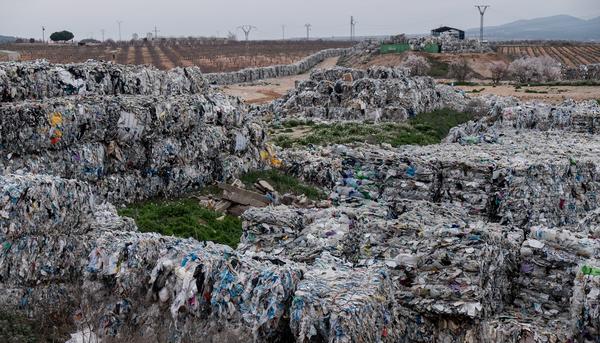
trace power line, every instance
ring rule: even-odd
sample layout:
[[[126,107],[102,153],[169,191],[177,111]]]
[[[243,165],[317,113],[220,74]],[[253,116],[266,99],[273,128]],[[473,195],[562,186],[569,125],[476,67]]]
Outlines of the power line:
[[[43,34],[42,43],[45,43],[45,26],[42,26],[42,30]]]
[[[486,10],[490,7],[492,7],[489,5],[476,5],[474,6],[478,9],[481,16],[480,21],[480,43],[483,43],[484,33],[484,17]]]
[[[310,32],[312,25],[308,23],[304,25],[306,28],[307,41],[308,40],[310,40]]]
[[[238,27],[238,29],[242,30],[244,32],[245,36],[245,40],[247,41],[249,40],[249,36],[252,30],[254,30],[258,29],[254,26],[250,25],[243,25]]]

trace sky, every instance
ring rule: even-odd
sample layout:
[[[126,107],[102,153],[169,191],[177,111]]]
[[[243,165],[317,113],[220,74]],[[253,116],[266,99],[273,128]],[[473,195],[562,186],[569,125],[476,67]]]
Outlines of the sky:
[[[121,37],[129,40],[134,32],[142,36],[157,27],[159,36],[226,36],[229,31],[234,32],[241,38],[243,34],[237,27],[241,25],[252,25],[257,28],[250,35],[250,39],[278,39],[283,37],[282,25],[285,25],[285,37],[306,37],[305,23],[311,24],[311,37],[349,36],[351,15],[356,17],[356,36],[385,35],[403,33],[424,33],[437,26],[446,25],[465,29],[479,26],[479,15],[473,4],[482,4],[481,0],[161,0],[0,0],[0,35],[5,35],[41,39],[42,26],[46,26],[46,39],[49,33],[65,29],[74,33],[76,39],[91,38],[101,39],[103,29],[106,39],[119,37],[117,21],[121,21]],[[562,14],[567,14],[586,19],[600,16],[600,0],[489,0],[484,3],[492,6],[486,15],[486,25],[498,25],[521,19],[527,19]]]

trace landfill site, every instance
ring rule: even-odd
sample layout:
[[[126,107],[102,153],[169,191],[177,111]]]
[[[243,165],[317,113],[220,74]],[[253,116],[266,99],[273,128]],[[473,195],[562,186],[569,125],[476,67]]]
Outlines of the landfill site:
[[[90,60],[84,63],[54,64],[43,60],[0,63],[0,303],[3,312],[41,321],[63,321],[70,329],[69,342],[444,342],[494,342],[521,343],[600,342],[600,101],[568,99],[558,104],[489,94],[470,93],[402,67],[373,66],[363,69],[320,64],[329,59],[355,59],[370,53],[366,43],[349,48],[323,50],[292,64],[206,74],[197,67],[179,67],[165,71],[152,67]],[[136,220],[117,214],[120,207],[157,198],[172,199],[212,187],[219,187],[221,194],[197,196],[202,205],[241,219],[242,233],[236,246],[139,230]],[[290,125],[408,125],[416,116],[444,109],[473,113],[471,119],[452,128],[435,144],[410,145],[371,141],[323,144],[276,144],[271,127]],[[276,170],[317,188],[327,196],[317,200],[281,192],[262,179],[251,190],[238,179],[247,172]],[[224,92],[230,87],[303,74],[283,96],[256,106]],[[476,41],[459,41],[436,37],[449,53],[482,50]],[[589,65],[580,78],[597,81],[599,65]],[[430,44],[422,39],[410,42],[413,47]]]

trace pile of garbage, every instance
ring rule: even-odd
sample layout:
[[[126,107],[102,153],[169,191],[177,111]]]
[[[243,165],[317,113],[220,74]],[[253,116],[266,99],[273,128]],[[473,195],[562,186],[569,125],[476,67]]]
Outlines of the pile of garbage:
[[[490,110],[488,115],[476,121],[469,122],[451,129],[445,140],[447,142],[461,142],[466,144],[475,142],[497,140],[499,135],[506,129],[547,131],[554,130],[568,131],[593,134],[600,132],[598,119],[600,115],[600,105],[597,101],[591,100],[578,102],[567,100],[557,106],[536,101],[532,102],[522,103],[512,99],[497,101],[493,98],[485,98]]]
[[[576,67],[563,67],[562,72],[562,79],[567,80],[600,80],[600,64],[590,64],[588,65],[580,65]]]
[[[586,217],[588,212],[599,207],[594,193],[598,182],[595,171],[599,163],[597,155],[600,149],[600,141],[597,136],[559,131],[540,132],[532,131],[522,134],[517,131],[504,131],[498,142],[464,145],[453,143],[418,147],[412,146],[397,148],[359,144],[348,146],[339,145],[282,151],[280,156],[288,170],[308,182],[312,182],[335,188],[333,198],[368,199],[378,199],[392,203],[401,199],[409,199],[450,202],[462,205],[472,214],[509,224],[524,225],[544,224],[558,226],[575,224]]]
[[[1,72],[0,141],[0,303],[7,313],[20,312],[37,319],[59,312],[77,327],[77,336],[103,340],[206,341],[451,342],[596,342],[599,333],[600,261],[600,205],[597,199],[600,138],[594,134],[598,105],[568,102],[554,107],[541,104],[522,104],[514,99],[495,97],[481,98],[490,115],[454,130],[448,142],[431,146],[337,145],[276,151],[266,148],[264,128],[238,101],[208,89],[203,78],[194,79],[190,70],[138,73],[136,68],[89,63],[65,66],[1,64]],[[376,68],[365,71],[339,68],[317,72],[271,109],[283,118],[314,118],[332,120],[399,120],[443,106],[466,106],[466,97],[427,78],[409,78],[402,69]],[[309,202],[279,194],[267,181],[258,180],[253,191],[237,182],[221,184],[222,197],[199,199],[210,208],[243,215],[243,234],[238,248],[138,231],[133,220],[119,217],[110,202],[127,202],[163,194],[175,194],[232,177],[258,165],[263,158],[310,183],[322,186],[330,192],[327,203]],[[47,77],[52,85],[29,84]],[[113,70],[100,79],[98,70]]]
[[[63,97],[73,95],[166,95],[164,96],[202,93],[206,91],[207,83],[198,67],[176,68],[169,71],[161,71],[153,67],[138,65],[121,65],[90,60],[84,63],[66,64],[52,64],[45,60],[38,60],[29,62],[20,62],[0,63],[0,102],[11,102],[32,99],[38,100],[54,97]]]
[[[427,36],[409,39],[408,43],[413,51],[425,51],[426,46],[433,44],[437,44],[440,48],[440,52],[447,53],[453,53],[457,54],[464,53],[471,53],[494,52],[488,44],[481,44],[479,40],[475,39],[460,39],[448,34],[443,34],[439,36]]]
[[[94,186],[97,194],[112,202],[121,203],[144,199],[163,194],[175,195],[236,176],[257,166],[267,136],[259,120],[251,117],[239,99],[229,97],[206,88],[203,77],[186,69],[163,72],[156,69],[88,62],[90,63],[57,66],[31,63],[1,65],[10,77],[4,88],[16,90],[8,99],[69,95],[69,85],[51,78],[55,76],[69,76],[72,83],[78,84],[81,95],[0,103],[0,174],[24,172],[55,175],[87,181]],[[109,94],[133,93],[137,95],[95,95],[94,92]]]
[[[376,67],[371,68],[366,71],[338,67],[333,69],[313,72],[309,80],[301,82],[292,90],[281,99],[274,101],[268,110],[280,119],[295,118],[333,121],[344,120],[401,121],[414,116],[419,113],[431,111],[442,108],[464,109],[468,100],[465,95],[446,85],[436,84],[432,78],[426,77],[409,77],[406,70],[394,68]]]
[[[351,50],[340,48],[338,49],[328,49],[320,51],[292,64],[286,65],[278,65],[266,67],[254,68],[247,68],[239,71],[223,73],[212,73],[204,74],[204,76],[211,85],[228,85],[232,84],[254,82],[259,80],[297,75],[307,72],[318,64],[322,62],[327,58],[343,56]]]

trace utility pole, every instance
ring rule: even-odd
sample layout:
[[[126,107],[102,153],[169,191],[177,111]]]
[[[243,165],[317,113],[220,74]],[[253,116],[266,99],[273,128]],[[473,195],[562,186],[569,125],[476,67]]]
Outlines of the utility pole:
[[[242,30],[244,32],[245,36],[245,40],[247,41],[249,40],[249,36],[252,30],[254,30],[258,29],[254,26],[250,25],[243,25],[238,27],[238,29]]]
[[[350,27],[350,40],[353,41],[354,41],[355,35],[355,30],[356,22],[353,16],[351,16]]]
[[[310,32],[312,25],[307,23],[308,24],[305,24],[307,36],[307,41],[310,40]]]
[[[101,29],[102,38],[102,42],[106,41],[105,40],[105,30],[103,29]]]
[[[282,29],[282,40],[285,40],[285,30],[286,26],[285,25],[281,25]]]
[[[484,15],[486,11],[489,7],[492,7],[489,5],[476,5],[474,6],[478,9],[481,16],[480,21],[480,44],[482,44],[484,39]]]
[[[121,30],[121,24],[124,23],[120,20],[117,21],[118,26],[119,40],[120,41],[122,41]]]
[[[155,24],[154,29],[154,38],[155,40],[158,39],[158,31],[160,30],[157,30],[157,26]]]
[[[45,43],[45,28],[46,27],[42,26],[43,37],[42,42],[43,43]]]

